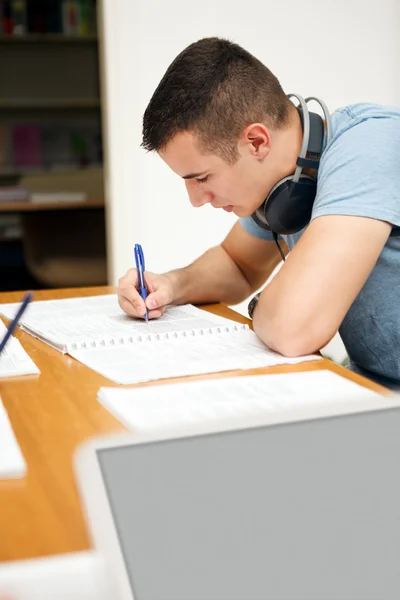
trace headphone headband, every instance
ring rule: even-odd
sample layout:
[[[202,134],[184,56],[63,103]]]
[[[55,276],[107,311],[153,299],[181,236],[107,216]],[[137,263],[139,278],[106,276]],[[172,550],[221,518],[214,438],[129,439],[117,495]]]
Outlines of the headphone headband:
[[[302,144],[299,156],[300,159],[305,159],[306,157],[310,139],[310,115],[308,110],[307,103],[312,100],[316,101],[321,107],[325,116],[326,128],[326,143],[329,143],[332,136],[332,127],[330,114],[325,102],[313,96],[310,96],[305,99],[298,94],[292,93],[288,94],[288,98],[296,97],[301,107],[304,116],[303,121],[303,137]],[[303,166],[297,165],[295,172],[292,178],[292,182],[296,183],[299,181]]]

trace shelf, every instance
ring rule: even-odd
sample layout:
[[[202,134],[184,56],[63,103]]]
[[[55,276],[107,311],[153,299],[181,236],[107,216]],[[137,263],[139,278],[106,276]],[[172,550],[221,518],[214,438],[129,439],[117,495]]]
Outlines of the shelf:
[[[18,242],[22,240],[22,235],[8,236],[0,235],[0,244],[7,243],[13,243]]]
[[[30,33],[32,34],[18,35],[0,35],[0,44],[27,44],[31,43],[70,44],[89,44],[97,42],[98,38],[96,34],[90,35],[74,36],[54,33],[40,34]]]
[[[85,109],[100,109],[100,100],[95,98],[79,99],[70,98],[58,99],[53,99],[50,98],[46,99],[4,99],[0,100],[0,110],[40,110]]]
[[[0,213],[12,213],[46,211],[52,211],[92,209],[100,208],[104,208],[104,199],[101,198],[97,199],[91,199],[84,202],[46,202],[42,203],[32,202],[4,202],[0,203]]]

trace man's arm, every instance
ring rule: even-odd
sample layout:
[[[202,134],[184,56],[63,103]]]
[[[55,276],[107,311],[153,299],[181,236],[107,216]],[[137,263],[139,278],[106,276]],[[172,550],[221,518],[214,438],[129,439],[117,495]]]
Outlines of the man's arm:
[[[132,317],[143,317],[148,309],[149,319],[160,317],[168,305],[189,303],[200,304],[218,302],[229,304],[235,304],[243,300],[264,283],[281,259],[273,242],[262,240],[246,232],[238,221],[221,245],[211,248],[189,266],[161,275],[145,271],[145,281],[149,293],[145,303],[138,291],[138,275],[136,269],[132,268],[119,280],[118,301],[122,310]]]
[[[173,304],[193,303],[198,304],[220,302],[227,304],[235,304],[245,299],[261,286],[266,280],[280,261],[280,257],[274,242],[259,239],[246,232],[238,221],[233,227],[223,242],[218,246],[212,248],[187,267],[169,272],[164,275],[171,281],[174,291],[173,296]]]
[[[254,332],[271,348],[287,356],[298,356],[315,352],[328,343],[338,329],[347,312],[368,278],[391,232],[391,225],[386,222],[370,218],[338,215],[316,217],[311,223],[277,275],[261,294],[253,315]]]

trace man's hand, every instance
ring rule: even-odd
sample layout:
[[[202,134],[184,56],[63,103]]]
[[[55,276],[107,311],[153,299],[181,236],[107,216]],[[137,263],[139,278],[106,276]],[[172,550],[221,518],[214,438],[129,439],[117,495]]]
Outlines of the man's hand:
[[[159,318],[168,304],[204,304],[220,302],[227,304],[235,304],[245,299],[262,285],[279,262],[280,258],[274,242],[261,240],[251,235],[237,222],[221,244],[211,248],[189,266],[171,271],[164,275],[160,275],[145,271],[144,276],[149,295],[145,302],[149,312],[149,318]],[[120,306],[131,317],[143,317],[145,313],[145,304],[138,291],[138,280],[136,268],[132,268],[119,281],[118,298]]]
[[[121,308],[128,315],[134,317],[144,317],[147,306],[149,319],[159,318],[164,312],[167,305],[172,303],[173,297],[173,287],[172,283],[167,276],[155,274],[147,271],[144,274],[146,286],[149,293],[145,302],[138,293],[138,278],[136,268],[132,268],[119,280],[118,291],[118,301]]]

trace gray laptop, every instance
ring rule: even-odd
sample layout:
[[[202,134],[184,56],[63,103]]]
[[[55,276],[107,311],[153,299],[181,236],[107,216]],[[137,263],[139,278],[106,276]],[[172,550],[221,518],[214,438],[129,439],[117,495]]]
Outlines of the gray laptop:
[[[93,449],[109,510],[109,522],[114,527],[121,561],[126,579],[125,597],[143,600],[397,600],[400,596],[400,407],[370,412],[167,439],[113,444],[111,448],[99,445]],[[101,503],[98,494],[90,500],[84,466],[78,474],[87,509],[88,521],[96,542],[107,537],[106,518],[97,526],[95,512]],[[103,550],[115,556],[112,544],[103,545]]]

